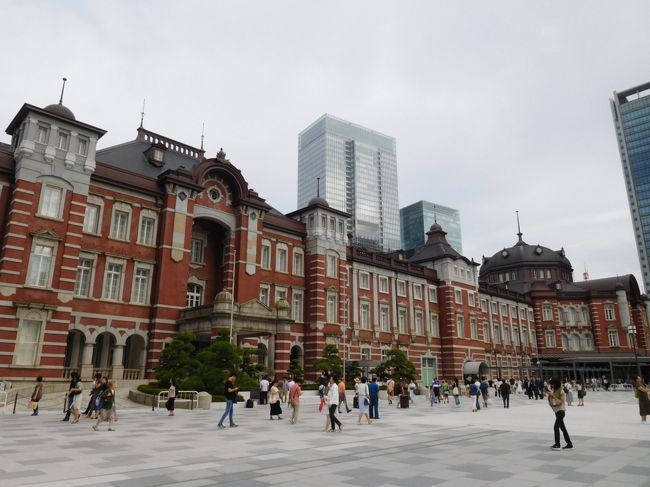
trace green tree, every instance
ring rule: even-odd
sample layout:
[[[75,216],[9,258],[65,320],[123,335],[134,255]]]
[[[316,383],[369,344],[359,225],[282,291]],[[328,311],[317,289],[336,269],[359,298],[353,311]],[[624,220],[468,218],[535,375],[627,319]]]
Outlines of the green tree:
[[[200,362],[195,355],[195,348],[192,343],[196,338],[194,334],[187,332],[181,332],[166,346],[161,355],[160,365],[156,370],[156,377],[161,387],[165,387],[169,385],[170,379],[175,378],[179,387],[182,387],[189,378],[197,375],[201,366]]]
[[[300,363],[300,358],[292,358],[290,361],[290,365],[287,371],[290,376],[296,378],[300,378],[304,377],[304,370]]]
[[[212,393],[222,393],[222,387],[230,371],[238,371],[241,364],[242,358],[242,350],[236,347],[230,343],[228,335],[226,331],[222,331],[219,336],[212,340],[209,346],[200,352],[197,357],[200,363],[200,367],[197,376],[188,381],[189,385],[193,385],[192,390],[205,390]]]
[[[354,378],[358,376],[359,378],[362,374],[362,370],[359,366],[359,364],[357,361],[354,361],[346,363],[345,378],[346,382],[353,382]]]
[[[339,356],[339,352],[336,345],[325,345],[323,352],[323,356],[314,362],[314,367],[318,370],[326,370],[340,377],[342,372],[342,361]]]
[[[379,377],[383,379],[392,378],[395,380],[403,379],[407,381],[415,380],[417,373],[416,367],[408,358],[404,351],[396,349],[387,351],[386,355],[387,359],[376,368],[376,372]]]

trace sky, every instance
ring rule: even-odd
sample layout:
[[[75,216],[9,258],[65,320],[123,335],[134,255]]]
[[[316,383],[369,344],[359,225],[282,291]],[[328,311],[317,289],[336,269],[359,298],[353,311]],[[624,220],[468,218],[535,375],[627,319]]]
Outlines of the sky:
[[[325,112],[396,137],[400,208],[423,199],[461,210],[464,254],[478,261],[516,243],[516,209],[519,213],[525,242],[565,249],[579,281],[586,266],[592,279],[634,273],[641,284],[639,266],[609,103],[611,95],[650,80],[650,2],[642,1],[462,1],[176,1],[1,1],[3,53],[0,110],[7,126],[24,102],[44,106],[58,101],[62,76],[68,77],[64,101],[79,120],[107,130],[99,148],[134,140],[146,97],[144,127],[198,148],[204,123],[206,156],[214,157],[222,146],[231,162],[240,168],[248,182],[269,204],[286,213],[296,209],[298,133]]]

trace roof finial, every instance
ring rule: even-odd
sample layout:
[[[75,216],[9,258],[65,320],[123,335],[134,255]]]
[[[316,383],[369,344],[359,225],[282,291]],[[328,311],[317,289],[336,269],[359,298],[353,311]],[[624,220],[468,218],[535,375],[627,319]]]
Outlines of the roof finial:
[[[65,86],[67,79],[68,78],[64,77],[62,79],[63,81],[61,93],[59,103],[59,105],[62,105],[62,103],[64,92]]]
[[[523,242],[522,237],[523,234],[522,233],[520,229],[519,213],[517,209],[516,211],[516,215],[517,221],[518,231],[517,236],[518,234],[518,242],[521,243]]]
[[[146,98],[143,98],[143,102],[142,107],[140,124],[140,128],[143,128],[143,123],[145,112],[145,108]]]
[[[204,150],[204,132],[205,124],[203,121],[202,126],[201,143],[200,149],[203,150]]]
[[[317,177],[317,197],[320,197],[320,177]]]
[[[434,211],[434,224],[437,224],[437,217],[436,210],[436,206],[434,203],[433,207]]]

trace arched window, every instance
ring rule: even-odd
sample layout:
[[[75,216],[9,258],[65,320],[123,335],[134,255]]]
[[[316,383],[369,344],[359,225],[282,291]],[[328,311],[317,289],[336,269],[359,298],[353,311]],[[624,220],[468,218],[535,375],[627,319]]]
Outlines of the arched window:
[[[570,350],[571,350],[575,351],[580,350],[580,337],[578,334],[574,333],[575,334],[571,334],[570,341]]]
[[[186,307],[188,308],[200,306],[202,305],[203,297],[203,288],[201,285],[193,283],[189,283],[187,288],[187,292]]]
[[[566,334],[562,334],[561,336],[562,342],[562,349],[565,351],[569,350],[569,342],[568,337]]]

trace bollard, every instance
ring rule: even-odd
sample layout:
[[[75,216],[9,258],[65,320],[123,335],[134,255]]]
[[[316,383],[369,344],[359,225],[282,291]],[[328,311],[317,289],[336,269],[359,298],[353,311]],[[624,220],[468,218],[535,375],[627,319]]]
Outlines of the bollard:
[[[18,398],[18,394],[16,393],[14,401],[13,409],[13,413],[11,414],[15,414],[16,412],[16,407]]]
[[[194,401],[193,398],[194,397],[192,393],[190,396],[190,410],[193,410]]]
[[[151,394],[152,410],[153,413],[155,410],[155,401],[156,395]]]

